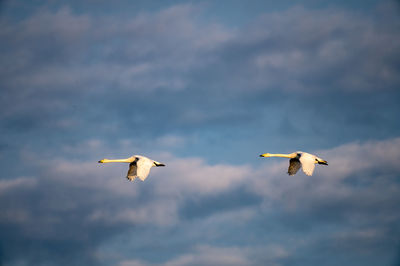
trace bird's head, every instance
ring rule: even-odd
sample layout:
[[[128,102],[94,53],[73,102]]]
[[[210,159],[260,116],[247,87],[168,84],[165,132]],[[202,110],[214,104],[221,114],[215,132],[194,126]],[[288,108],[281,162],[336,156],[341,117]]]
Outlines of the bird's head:
[[[103,162],[107,159],[102,159],[97,162],[99,163],[105,163]]]
[[[265,154],[261,154],[260,157],[272,157],[270,155],[272,154],[268,153],[263,153]]]

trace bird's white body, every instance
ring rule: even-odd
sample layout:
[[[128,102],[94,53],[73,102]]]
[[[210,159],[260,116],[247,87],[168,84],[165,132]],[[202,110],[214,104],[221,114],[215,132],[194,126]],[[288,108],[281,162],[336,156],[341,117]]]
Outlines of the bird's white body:
[[[151,167],[156,166],[165,166],[165,165],[156,161],[150,159],[146,157],[138,155],[134,155],[126,159],[103,159],[97,162],[102,163],[107,163],[116,162],[129,163],[129,169],[126,178],[131,181],[132,181],[136,178],[138,178],[143,181],[146,179],[149,174]]]
[[[261,154],[260,157],[279,157],[290,158],[290,162],[288,170],[288,175],[292,175],[296,174],[301,167],[303,171],[306,175],[310,176],[312,175],[315,168],[315,164],[319,164],[328,165],[327,161],[324,160],[312,154],[311,154],[304,152],[298,151],[293,153],[287,154],[271,154],[269,153]]]

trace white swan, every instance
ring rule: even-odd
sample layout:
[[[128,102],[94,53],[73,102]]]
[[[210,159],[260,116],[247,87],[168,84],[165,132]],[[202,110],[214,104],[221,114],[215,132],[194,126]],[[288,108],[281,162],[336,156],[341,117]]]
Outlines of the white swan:
[[[155,166],[159,167],[160,166],[165,166],[165,165],[156,161],[150,159],[146,157],[138,155],[134,155],[126,159],[113,159],[111,160],[107,159],[103,159],[97,162],[100,163],[106,163],[117,162],[130,163],[128,172],[126,178],[131,181],[138,177],[140,180],[144,181],[147,177],[149,174],[151,167]]]
[[[269,153],[261,154],[260,157],[281,157],[290,158],[290,162],[288,170],[288,175],[292,175],[296,174],[298,170],[299,170],[301,166],[303,171],[306,175],[310,176],[312,175],[315,167],[315,164],[319,164],[328,165],[327,161],[324,160],[312,154],[311,154],[304,152],[298,151],[293,153],[287,154],[271,154]]]

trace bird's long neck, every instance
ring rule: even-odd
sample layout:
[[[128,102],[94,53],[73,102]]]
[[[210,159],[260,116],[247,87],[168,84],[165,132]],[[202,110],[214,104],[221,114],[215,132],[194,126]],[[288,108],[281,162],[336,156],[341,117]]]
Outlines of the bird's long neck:
[[[288,158],[292,158],[296,157],[296,155],[292,153],[290,154],[269,154],[268,157],[281,157]]]
[[[132,162],[131,158],[126,158],[128,159],[104,159],[99,162],[104,163],[120,162],[125,163],[130,163]]]

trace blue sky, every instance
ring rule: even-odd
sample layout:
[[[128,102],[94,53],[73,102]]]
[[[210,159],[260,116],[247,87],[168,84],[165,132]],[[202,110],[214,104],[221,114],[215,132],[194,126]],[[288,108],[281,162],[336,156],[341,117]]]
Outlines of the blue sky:
[[[196,1],[48,1],[3,1],[0,5],[0,89],[0,159],[2,170],[0,177],[0,265],[7,265],[291,265],[400,265],[400,167],[400,126],[398,122],[400,111],[400,36],[399,5],[397,1],[279,1]],[[300,150],[316,154],[330,162],[328,167],[317,166],[312,178],[300,173],[294,176],[286,175],[288,160],[259,158],[260,153],[287,153]],[[124,164],[97,165],[100,158],[125,158],[135,154],[141,154],[166,164],[165,168],[153,169],[148,180],[131,183],[124,178],[128,166]]]

